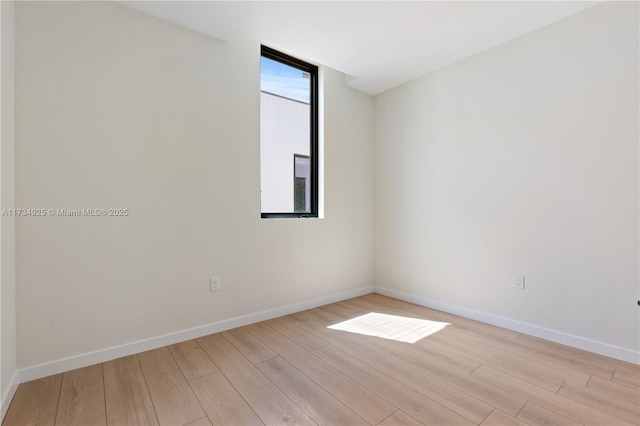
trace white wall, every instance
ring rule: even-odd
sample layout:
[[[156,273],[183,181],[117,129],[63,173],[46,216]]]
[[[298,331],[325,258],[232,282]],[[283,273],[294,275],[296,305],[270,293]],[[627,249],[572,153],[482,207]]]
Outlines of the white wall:
[[[344,87],[344,74],[324,68],[324,220],[260,220],[259,116],[260,112],[259,40],[235,39],[225,44],[114,4],[94,2],[20,2],[16,7],[16,205],[25,208],[129,208],[128,218],[65,217],[21,218],[16,222],[17,366],[24,368],[206,324],[369,286],[374,280],[374,230],[377,285],[638,351],[638,80],[638,4],[608,3],[520,38],[376,97],[375,105],[370,97]],[[5,280],[6,226],[2,226],[2,368],[11,363],[11,325],[4,304],[15,287]],[[7,161],[4,133],[2,149],[2,201],[7,203]],[[527,289],[521,292],[510,288],[513,272],[526,273]],[[208,276],[222,275],[222,292],[208,292]]]
[[[0,6],[0,89],[1,95],[0,106],[0,209],[11,209],[15,207],[14,180],[14,139],[15,135],[14,122],[14,54],[15,18],[13,1],[1,1]],[[2,418],[5,413],[16,386],[15,380],[16,364],[16,324],[15,301],[15,221],[13,217],[3,215],[0,220],[0,336],[0,394],[2,398]]]
[[[16,203],[23,208],[129,208],[129,217],[62,217],[24,218],[17,221],[17,304],[18,368],[22,368],[227,319],[373,285],[373,99],[344,86],[344,75],[325,68],[325,220],[261,220],[260,212],[259,116],[260,112],[260,40],[236,39],[224,44],[112,3],[86,2],[22,2],[16,5]],[[222,276],[222,291],[210,294],[208,278],[216,273]]]
[[[418,79],[375,98],[375,178],[376,285],[401,293],[500,317],[638,352],[639,348],[639,211],[638,2],[608,2]],[[526,274],[526,290],[511,288],[513,273]]]
[[[260,145],[261,167],[261,212],[294,212],[294,189],[293,185],[294,167],[293,154],[310,155],[310,104],[263,92],[261,93]]]

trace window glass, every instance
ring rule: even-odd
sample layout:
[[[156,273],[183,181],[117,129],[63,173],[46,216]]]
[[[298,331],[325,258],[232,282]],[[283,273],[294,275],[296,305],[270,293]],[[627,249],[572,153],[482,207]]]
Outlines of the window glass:
[[[261,60],[261,217],[317,217],[317,67],[263,46]]]

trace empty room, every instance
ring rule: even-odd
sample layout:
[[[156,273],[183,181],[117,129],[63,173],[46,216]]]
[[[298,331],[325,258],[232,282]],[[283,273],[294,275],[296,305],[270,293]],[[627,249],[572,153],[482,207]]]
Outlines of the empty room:
[[[636,1],[4,1],[0,1],[0,385],[3,425],[550,425],[640,425],[640,3]]]

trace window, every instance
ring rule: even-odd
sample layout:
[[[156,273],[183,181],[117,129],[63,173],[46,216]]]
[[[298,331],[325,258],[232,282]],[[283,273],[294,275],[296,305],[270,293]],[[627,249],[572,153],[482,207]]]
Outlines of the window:
[[[267,47],[261,46],[261,132],[260,136],[261,168],[261,218],[286,217],[318,217],[318,67]]]
[[[310,198],[311,192],[310,188],[311,180],[311,175],[310,156],[294,154],[294,212],[298,213],[309,211],[311,196]]]

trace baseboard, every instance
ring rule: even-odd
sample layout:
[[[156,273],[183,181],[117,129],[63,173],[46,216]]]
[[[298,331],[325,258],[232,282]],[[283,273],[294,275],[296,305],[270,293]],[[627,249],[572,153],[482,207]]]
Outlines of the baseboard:
[[[19,383],[37,379],[103,362],[192,339],[262,321],[344,300],[373,292],[375,287],[364,287],[353,290],[311,300],[221,321],[201,326],[105,349],[58,360],[29,367],[19,370],[18,375]]]
[[[536,326],[454,305],[447,304],[430,299],[385,288],[370,286],[307,301],[229,319],[197,327],[101,350],[24,368],[14,372],[9,386],[2,396],[2,414],[3,418],[19,384],[25,382],[119,358],[242,326],[278,317],[375,292],[387,296],[505,328],[614,358],[640,365],[640,353],[631,350]]]
[[[515,331],[602,355],[640,365],[640,352],[635,351],[596,341],[573,335],[513,320],[459,306],[447,304],[430,299],[401,292],[382,287],[375,287],[375,292],[380,294],[426,307],[450,313]]]
[[[1,413],[0,422],[3,421],[6,414],[17,389],[19,384],[19,375],[18,371],[14,371],[11,377],[9,384],[7,388],[2,395],[1,404]]]

